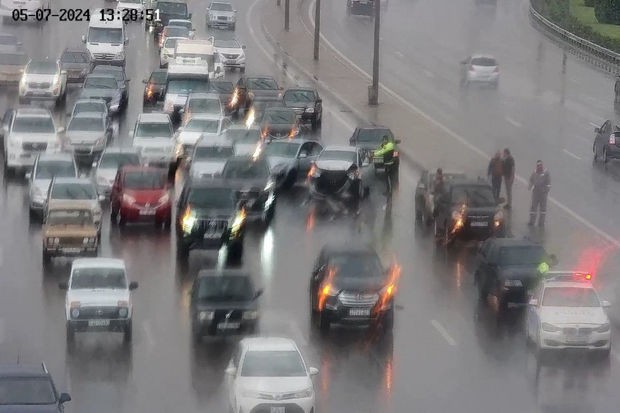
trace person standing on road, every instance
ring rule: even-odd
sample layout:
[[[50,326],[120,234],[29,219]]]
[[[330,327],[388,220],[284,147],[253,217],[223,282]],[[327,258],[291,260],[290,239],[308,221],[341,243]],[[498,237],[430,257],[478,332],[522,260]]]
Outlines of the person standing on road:
[[[545,225],[547,198],[551,185],[549,172],[545,169],[541,160],[538,160],[536,164],[536,168],[530,177],[528,190],[532,190],[532,199],[530,211],[530,219],[528,225],[532,227],[535,223],[538,214],[538,224],[541,228]]]
[[[614,88],[615,96],[615,101],[614,99],[615,104],[620,104],[620,75],[616,75],[616,79]]]
[[[382,139],[382,143],[378,149],[374,151],[374,158],[382,157],[383,161],[386,184],[386,190],[385,195],[390,197],[392,192],[393,186],[393,179],[394,159],[395,145],[386,134]]]
[[[514,182],[515,174],[515,162],[513,158],[509,149],[505,147],[503,154],[503,173],[507,199],[504,208],[511,209],[512,199],[512,187]]]
[[[503,175],[503,162],[501,152],[497,151],[493,158],[489,162],[487,174],[490,179],[492,185],[493,191],[494,196],[496,201],[499,200]]]

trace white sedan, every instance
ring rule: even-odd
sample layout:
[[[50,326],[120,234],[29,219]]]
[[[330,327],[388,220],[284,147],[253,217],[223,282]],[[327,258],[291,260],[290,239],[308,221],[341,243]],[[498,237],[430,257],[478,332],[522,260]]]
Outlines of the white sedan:
[[[246,338],[240,341],[226,370],[226,380],[231,411],[235,413],[249,412],[261,404],[261,410],[277,413],[283,413],[289,410],[307,413],[315,411],[315,394],[311,377],[318,374],[318,370],[312,367],[307,368],[298,348],[294,341],[286,338],[266,337]],[[291,409],[292,404],[295,408]]]
[[[527,315],[527,339],[536,345],[538,356],[548,351],[572,348],[601,352],[605,357],[609,356],[611,348],[611,338],[610,321],[603,308],[610,306],[608,302],[600,299],[591,282],[591,275],[587,273],[581,273],[552,271],[547,274],[549,278],[542,282],[529,304]]]

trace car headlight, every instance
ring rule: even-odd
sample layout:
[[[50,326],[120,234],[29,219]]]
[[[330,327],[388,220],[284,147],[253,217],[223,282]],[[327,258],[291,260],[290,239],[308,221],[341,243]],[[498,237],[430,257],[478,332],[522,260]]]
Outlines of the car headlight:
[[[46,240],[47,244],[53,244],[54,242],[54,238],[52,237],[48,237]]]
[[[314,113],[314,109],[313,107],[309,107],[305,109],[305,112],[308,113]]]
[[[257,319],[258,315],[258,312],[256,311],[244,311],[243,314],[243,319],[246,320],[253,320]]]
[[[500,223],[503,221],[504,217],[503,213],[500,209],[500,211],[497,211],[494,216],[494,222],[499,223]]]
[[[166,99],[163,108],[164,112],[168,113],[172,113],[174,110],[174,104],[172,100],[170,100]]]
[[[97,176],[96,181],[97,179],[97,184],[102,185],[109,185],[109,181],[103,176]]]
[[[127,194],[123,194],[123,202],[130,204],[134,204],[136,201],[137,200],[133,197]]]
[[[128,308],[126,307],[122,307],[118,310],[118,314],[119,318],[126,318],[128,315]]]
[[[313,388],[312,387],[308,387],[308,388],[294,393],[291,398],[308,398],[313,396],[314,392]]]
[[[264,189],[265,192],[271,191],[274,187],[275,186],[275,182],[271,179],[269,179]]]
[[[523,285],[521,280],[511,280],[509,279],[504,281],[504,287],[522,287]]]
[[[541,328],[542,326],[543,331],[550,332],[559,332],[561,329],[549,323],[542,323]]]
[[[53,243],[56,245],[58,245],[60,241],[60,240],[57,236],[55,239],[54,237]]]
[[[201,311],[199,314],[199,320],[201,321],[212,320],[214,317],[214,312],[212,311]]]
[[[610,324],[608,323],[604,323],[595,329],[596,332],[603,333],[610,331]]]
[[[71,309],[70,314],[72,318],[78,318],[80,313],[80,312],[79,308],[76,307]]]
[[[194,228],[197,222],[197,219],[195,213],[189,208],[187,208],[181,220],[181,224],[183,232],[187,234],[190,234]]]
[[[169,194],[167,193],[166,193],[158,199],[158,204],[163,204],[168,202],[170,198]]]
[[[245,210],[241,210],[237,215],[233,221],[231,227],[231,235],[235,235],[240,231],[242,227],[245,222],[246,216]]]
[[[83,244],[85,245],[89,243],[89,239],[90,238],[86,237],[84,238],[83,239]]]
[[[115,59],[119,59],[120,60],[125,59],[125,52],[123,51],[121,51],[117,53],[116,52]]]

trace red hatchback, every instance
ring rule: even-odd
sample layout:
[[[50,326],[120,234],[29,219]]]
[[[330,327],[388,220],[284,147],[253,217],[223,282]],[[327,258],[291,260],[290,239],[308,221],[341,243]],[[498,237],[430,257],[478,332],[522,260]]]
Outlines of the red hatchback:
[[[111,218],[113,223],[118,219],[121,226],[127,222],[154,221],[156,225],[163,225],[170,229],[172,205],[170,194],[170,187],[167,169],[139,166],[123,166],[117,173],[111,192]]]

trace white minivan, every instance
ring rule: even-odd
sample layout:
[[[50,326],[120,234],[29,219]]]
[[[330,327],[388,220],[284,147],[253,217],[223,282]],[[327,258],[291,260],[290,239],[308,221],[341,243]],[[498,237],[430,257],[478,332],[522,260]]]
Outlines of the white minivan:
[[[197,65],[208,67],[209,79],[222,79],[224,76],[224,67],[219,54],[215,49],[212,40],[178,40],[174,51],[174,65],[190,66]]]
[[[125,47],[128,43],[128,39],[125,28],[125,23],[120,20],[109,21],[98,19],[91,19],[88,29],[88,34],[82,36],[82,42],[85,43],[88,50],[95,65],[102,64],[125,66],[126,58]],[[92,14],[99,16],[101,11],[95,10]]]

